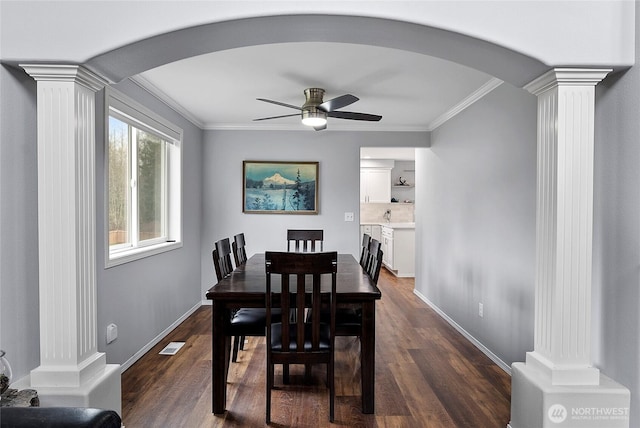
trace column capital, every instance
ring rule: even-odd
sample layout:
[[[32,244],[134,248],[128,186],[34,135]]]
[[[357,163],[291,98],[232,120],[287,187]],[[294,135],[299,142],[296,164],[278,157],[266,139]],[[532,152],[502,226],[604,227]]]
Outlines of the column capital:
[[[43,81],[70,82],[77,83],[96,92],[100,90],[108,84],[107,80],[79,65],[61,64],[19,64],[27,73],[37,81]]]
[[[524,86],[524,89],[536,96],[550,89],[560,86],[595,86],[605,78],[613,69],[597,69],[575,68],[553,68],[541,76]]]

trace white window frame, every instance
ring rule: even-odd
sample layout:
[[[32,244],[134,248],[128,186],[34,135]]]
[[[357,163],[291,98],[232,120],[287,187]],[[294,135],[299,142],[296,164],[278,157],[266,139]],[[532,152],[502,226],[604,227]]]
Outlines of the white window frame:
[[[182,247],[182,144],[183,130],[115,89],[107,87],[105,91],[105,127],[105,231],[105,264],[107,268],[173,250]],[[164,153],[166,165],[163,196],[166,198],[163,229],[165,232],[163,237],[142,241],[137,241],[137,203],[131,203],[131,212],[129,216],[129,233],[134,238],[131,245],[116,246],[112,248],[109,244],[109,119],[111,115],[138,128],[160,136],[169,142]],[[135,171],[135,156],[131,156],[130,170]]]

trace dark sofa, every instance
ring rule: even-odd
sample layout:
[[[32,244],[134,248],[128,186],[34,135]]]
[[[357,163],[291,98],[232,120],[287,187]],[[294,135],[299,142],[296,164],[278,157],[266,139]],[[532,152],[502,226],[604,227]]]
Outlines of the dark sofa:
[[[0,410],[0,428],[47,428],[120,428],[122,424],[121,418],[116,411],[91,408],[69,407],[2,407]]]

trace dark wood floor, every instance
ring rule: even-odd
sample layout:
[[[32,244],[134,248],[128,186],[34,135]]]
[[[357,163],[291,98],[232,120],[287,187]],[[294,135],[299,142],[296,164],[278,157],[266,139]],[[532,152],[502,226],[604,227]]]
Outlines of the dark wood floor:
[[[510,405],[510,377],[413,294],[413,279],[398,279],[383,269],[378,284],[383,296],[376,306],[376,402],[374,415],[363,415],[360,411],[360,376],[357,362],[359,343],[357,338],[338,338],[336,360],[336,404],[335,425],[355,427],[415,427],[504,428],[509,421]],[[148,427],[241,427],[264,426],[265,410],[265,381],[266,361],[263,338],[249,338],[236,363],[231,364],[228,381],[227,413],[215,416],[211,412],[211,306],[205,306],[198,310],[122,375],[123,422],[127,428]],[[303,369],[293,366],[291,384],[273,391],[272,426],[315,427],[331,426],[328,421],[328,393],[324,383],[325,368],[314,369],[312,385],[303,385]],[[162,356],[157,353],[170,341],[186,341],[185,345],[176,356]],[[276,371],[276,384],[281,385],[281,379]]]

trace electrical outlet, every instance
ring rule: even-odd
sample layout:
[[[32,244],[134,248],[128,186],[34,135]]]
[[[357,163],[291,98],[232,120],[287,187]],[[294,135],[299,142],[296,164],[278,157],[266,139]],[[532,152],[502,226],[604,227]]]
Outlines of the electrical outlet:
[[[479,303],[478,306],[478,313],[479,317],[483,317],[483,303]]]
[[[344,215],[344,221],[349,222],[353,222],[354,220],[354,213],[352,212],[345,212]]]

